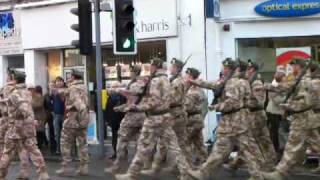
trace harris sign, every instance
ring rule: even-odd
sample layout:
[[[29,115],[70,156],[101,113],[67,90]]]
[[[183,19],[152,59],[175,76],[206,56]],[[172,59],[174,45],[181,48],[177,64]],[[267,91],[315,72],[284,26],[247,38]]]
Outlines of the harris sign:
[[[281,18],[286,17],[292,17],[307,16],[314,15],[320,13],[320,0],[269,0],[271,1],[264,2],[260,4],[255,7],[255,12],[261,15],[271,17],[277,17]]]

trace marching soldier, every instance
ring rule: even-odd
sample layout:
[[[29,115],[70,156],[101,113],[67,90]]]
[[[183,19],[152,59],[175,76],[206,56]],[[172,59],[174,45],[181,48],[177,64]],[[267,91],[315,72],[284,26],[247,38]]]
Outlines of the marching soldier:
[[[276,154],[273,146],[271,140],[269,132],[267,126],[267,118],[266,114],[264,110],[264,106],[266,98],[266,92],[263,88],[263,82],[260,76],[257,71],[259,70],[259,66],[257,63],[249,61],[248,64],[247,75],[246,75],[250,83],[251,87],[251,93],[248,99],[247,107],[249,108],[250,113],[248,114],[248,118],[250,129],[256,141],[263,156],[261,162],[264,162],[260,166],[267,170],[271,170],[274,166],[276,162]],[[237,158],[233,161],[227,167],[234,170],[238,169],[242,162],[243,155],[240,151]]]
[[[313,110],[315,114],[317,120],[319,121],[320,117],[320,90],[319,92],[320,86],[320,69],[319,64],[313,62],[310,68],[311,78],[311,83],[309,84],[310,94]],[[320,146],[319,141],[320,143],[320,138],[319,127],[318,129],[312,130],[311,134],[313,134],[309,139],[309,143],[310,145],[318,154],[320,157]],[[318,166],[318,167],[312,170],[313,173],[320,173],[320,160]]]
[[[5,138],[5,143],[3,152],[0,163],[0,180],[4,180],[7,174],[9,164],[18,149],[25,149],[30,156],[33,163],[37,168],[37,172],[39,173],[39,180],[48,180],[49,178],[43,157],[37,145],[36,134],[36,129],[35,127],[36,123],[34,119],[34,115],[31,104],[31,96],[26,89],[25,80],[25,74],[21,72],[12,72],[12,77],[14,81],[15,87],[6,87],[11,90],[6,94],[5,100],[8,106],[8,127],[7,132]],[[21,178],[26,179],[27,177],[27,171],[26,174],[21,176]],[[28,162],[28,158],[26,161]]]
[[[204,144],[204,140],[203,136],[202,131],[204,127],[204,118],[202,114],[202,111],[203,105],[206,100],[203,90],[199,87],[198,86],[190,85],[190,87],[186,95],[185,99],[185,103],[184,105],[188,114],[187,131],[188,129],[188,147],[191,148],[193,147],[192,151],[196,156],[197,159],[202,163],[206,160],[207,154],[206,148],[205,148]],[[186,72],[186,79],[197,80],[200,74],[200,73],[197,69],[193,68],[188,68]]]
[[[223,88],[221,98],[218,104],[212,106],[209,108],[223,113],[222,118],[217,130],[217,138],[212,151],[209,157],[205,163],[201,165],[200,169],[196,171],[190,170],[188,171],[191,176],[198,179],[204,179],[207,177],[222,164],[232,151],[234,146],[238,145],[243,153],[245,161],[248,165],[249,172],[252,177],[249,179],[261,180],[263,179],[259,165],[259,157],[262,154],[257,150],[259,149],[254,138],[249,130],[249,124],[247,118],[248,110],[246,109],[245,104],[250,93],[250,87],[249,82],[245,80],[240,76],[244,69],[242,64],[238,69],[236,62],[229,58],[222,62],[224,69],[224,73],[225,77],[223,82],[219,81],[213,83],[202,81],[190,81],[192,84],[211,89]],[[237,70],[234,75],[235,70]]]
[[[62,167],[56,173],[61,176],[70,176],[74,175],[74,173],[70,166],[71,161],[72,163],[71,150],[73,145],[77,140],[79,151],[80,165],[75,174],[82,176],[88,175],[88,168],[89,160],[87,138],[87,129],[89,121],[89,117],[88,96],[87,89],[82,79],[82,73],[73,70],[69,84],[67,89],[55,89],[54,86],[52,90],[55,90],[65,98],[66,104],[66,119],[64,120],[61,139],[62,161]]]
[[[249,116],[249,120],[253,135],[255,138],[262,153],[264,163],[261,165],[265,168],[271,170],[274,166],[277,160],[276,153],[272,143],[267,125],[267,116],[264,107],[266,99],[266,91],[262,89],[264,84],[259,73],[258,74],[259,66],[257,63],[249,61],[248,64],[247,76],[249,80],[251,87],[251,94],[248,102],[248,106],[250,111]]]
[[[302,78],[295,88],[295,92],[293,92],[289,98],[289,102],[285,104],[281,104],[281,108],[288,112],[292,119],[289,136],[284,152],[282,159],[276,167],[274,172],[270,173],[264,173],[265,179],[270,180],[275,180],[284,179],[285,176],[287,176],[291,168],[296,164],[301,162],[299,157],[301,153],[304,153],[307,144],[310,144],[310,139],[317,136],[317,130],[320,126],[320,123],[318,117],[319,92],[319,80],[315,75],[313,79],[307,78],[304,73],[303,75],[303,71],[306,67],[306,59],[295,59],[290,63],[293,67],[293,73],[297,79],[300,75]],[[288,90],[295,87],[293,87],[292,83],[283,83],[276,87],[277,91]],[[264,88],[270,90],[276,89],[271,85],[268,85]],[[320,148],[318,143],[314,146],[319,148],[317,151],[320,152]]]
[[[161,59],[155,58],[151,62],[151,80],[147,84],[148,89],[146,95],[141,103],[132,106],[126,109],[127,111],[132,110],[146,112],[147,118],[145,119],[139,140],[136,154],[126,174],[120,175],[116,175],[116,179],[121,180],[128,180],[137,179],[137,177],[140,173],[143,167],[144,163],[148,161],[153,152],[153,150],[158,139],[161,138],[166,142],[168,142],[171,149],[174,154],[175,158],[177,164],[181,174],[182,174],[181,179],[185,178],[184,176],[188,168],[188,164],[180,148],[177,144],[178,144],[177,138],[172,128],[172,123],[170,117],[171,115],[169,110],[170,106],[170,83],[163,68],[163,63],[164,63]]]
[[[173,58],[171,62],[170,72],[172,76],[170,79],[171,84],[170,95],[170,106],[171,120],[170,120],[173,124],[173,129],[176,134],[178,139],[178,143],[186,158],[188,158],[188,162],[191,163],[191,150],[187,145],[188,138],[187,131],[187,114],[183,106],[185,96],[187,92],[187,85],[184,79],[181,74],[184,64],[182,61]],[[168,147],[167,147],[169,143],[164,140],[160,138],[157,147],[157,152],[155,156],[150,170],[145,170],[141,173],[151,175],[155,173],[160,170],[162,162],[166,159]],[[170,171],[175,169],[176,165],[174,165],[166,170]]]
[[[120,125],[119,134],[117,150],[117,157],[110,169],[106,169],[105,172],[111,172],[115,174],[119,171],[121,163],[125,158],[128,151],[128,146],[130,141],[138,137],[142,128],[144,120],[146,117],[145,112],[131,112],[127,112]],[[139,101],[140,96],[143,92],[145,85],[145,78],[139,76],[141,72],[141,67],[137,65],[130,67],[131,82],[130,82],[126,90],[120,92],[127,97],[127,103],[123,105],[113,108],[117,111],[125,111],[125,108],[135,104]]]
[[[5,138],[9,125],[8,109],[7,102],[2,102],[4,103],[0,103],[1,118],[0,119],[0,157],[2,157],[2,153],[4,148]],[[27,153],[25,149],[23,148],[18,150],[19,157],[21,162],[20,167],[21,168],[18,176],[17,179],[28,179],[28,174],[29,158]],[[0,91],[0,96],[2,100],[5,100],[5,97],[8,97],[10,94],[15,88],[15,84],[13,79],[12,78],[11,70],[9,70],[7,76],[7,82],[4,86]]]

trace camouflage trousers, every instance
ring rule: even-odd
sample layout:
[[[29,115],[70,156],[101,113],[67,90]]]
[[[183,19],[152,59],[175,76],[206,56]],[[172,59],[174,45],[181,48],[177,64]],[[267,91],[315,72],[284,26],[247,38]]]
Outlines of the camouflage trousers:
[[[133,160],[128,170],[128,171],[133,177],[137,177],[146,162],[152,158],[150,158],[154,152],[154,148],[159,138],[165,140],[163,141],[168,142],[168,146],[170,150],[173,154],[175,158],[175,162],[178,166],[179,171],[181,175],[185,175],[190,166],[187,162],[186,158],[182,152],[181,154],[181,150],[178,144],[178,140],[176,135],[170,126],[165,123],[162,116],[149,116],[145,121],[144,125],[141,131],[140,138],[139,136],[137,151]],[[156,125],[152,124],[149,122],[160,122]]]
[[[320,152],[320,138],[319,133],[317,129],[311,129],[303,130],[291,129],[289,134],[288,141],[285,147],[284,153],[282,158],[278,165],[276,166],[276,170],[281,173],[285,175],[288,174],[291,168],[298,163],[301,163],[301,160],[300,155],[305,153],[305,151],[308,145],[310,145],[318,152]]]
[[[62,161],[62,165],[64,166],[68,166],[72,160],[71,154],[72,146],[73,146],[75,142],[77,142],[79,151],[80,165],[84,165],[89,163],[88,147],[87,140],[87,130],[85,129],[79,129],[67,128],[63,127],[61,137],[61,143]]]
[[[179,116],[171,116],[169,120],[170,121],[175,123],[172,127],[173,130],[176,135],[179,147],[181,148],[181,151],[187,159],[187,163],[191,164],[192,160],[192,155],[191,148],[188,143],[187,122],[187,118],[184,114]],[[156,157],[154,157],[153,164],[156,167],[160,167],[161,163],[166,159],[168,152],[169,139],[160,137],[158,140]]]
[[[276,164],[277,160],[277,158],[275,150],[268,131],[267,127],[265,127],[261,128],[252,130],[252,133],[255,140],[257,144],[259,149],[257,149],[261,152],[262,156],[262,160],[260,166],[260,167],[264,167],[265,172],[266,171],[269,171],[273,169]],[[237,164],[242,163],[244,159],[244,155],[242,151],[239,151],[238,154],[237,158],[233,161],[233,164]]]
[[[116,169],[120,168],[120,166],[121,162],[125,160],[125,157],[127,157],[129,143],[133,140],[136,140],[137,136],[138,138],[142,127],[127,127],[120,126],[119,133],[117,148],[117,155],[116,159],[113,163],[113,168]]]
[[[38,173],[46,172],[46,167],[44,159],[39,149],[38,150],[37,141],[35,137],[33,138],[29,138],[21,140],[18,140],[6,139],[2,156],[0,162],[0,178],[4,178],[7,174],[8,170],[8,168],[12,159],[16,154],[17,149],[18,150],[22,150],[18,152],[21,162],[21,168],[24,170],[28,169],[29,164],[29,160],[28,155],[30,155],[30,157],[33,163],[36,167]]]
[[[247,163],[249,172],[251,176],[256,180],[263,180],[263,175],[262,177],[261,169],[260,165],[262,160],[261,158],[262,154],[258,149],[259,149],[254,138],[253,138],[251,133],[245,133],[236,135],[228,136],[228,134],[218,134],[217,138],[211,153],[208,158],[206,162],[201,166],[200,170],[204,176],[209,177],[229,156],[235,146],[239,146],[240,149],[243,153],[245,162]]]
[[[188,142],[188,148],[189,146],[192,150],[192,153],[196,155],[195,156],[200,162],[204,162],[206,160],[207,156],[207,151],[204,144],[203,132],[202,134],[203,127],[191,126],[192,127],[188,127],[188,139],[187,144]]]

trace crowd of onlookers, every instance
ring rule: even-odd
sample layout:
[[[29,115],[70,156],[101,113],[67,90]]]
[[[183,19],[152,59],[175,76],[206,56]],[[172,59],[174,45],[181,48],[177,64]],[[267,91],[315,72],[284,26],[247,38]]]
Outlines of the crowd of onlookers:
[[[41,150],[45,150],[45,148],[49,149],[52,155],[60,155],[61,153],[60,144],[61,132],[65,113],[65,109],[64,100],[60,95],[55,92],[51,92],[49,88],[47,94],[43,94],[43,90],[41,86],[28,85],[27,89],[31,92],[32,96],[32,105],[34,112],[35,118],[38,122],[37,129],[37,137],[38,145]],[[57,87],[62,88],[67,86],[62,77],[57,77],[54,82]]]

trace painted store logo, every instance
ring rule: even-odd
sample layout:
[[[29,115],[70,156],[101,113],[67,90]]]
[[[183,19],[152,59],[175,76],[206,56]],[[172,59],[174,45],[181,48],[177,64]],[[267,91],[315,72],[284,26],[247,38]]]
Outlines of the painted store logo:
[[[292,17],[307,16],[314,15],[320,13],[320,0],[271,0],[260,4],[255,7],[255,12],[256,12],[261,15],[271,17],[280,17],[278,18],[285,17]]]
[[[5,39],[11,37],[15,35],[15,22],[13,16],[14,15],[10,12],[6,13],[0,13],[0,37]]]

